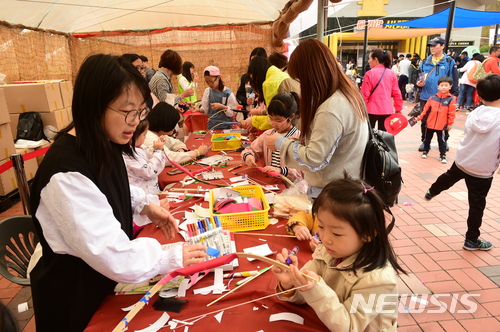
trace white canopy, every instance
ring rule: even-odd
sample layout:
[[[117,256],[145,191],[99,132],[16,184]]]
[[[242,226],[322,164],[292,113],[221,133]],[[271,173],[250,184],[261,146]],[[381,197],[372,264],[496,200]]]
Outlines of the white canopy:
[[[283,9],[288,0],[0,0],[0,21],[5,21],[13,25],[21,24],[25,26],[68,33],[85,33],[107,31],[136,30],[153,30],[171,27],[183,27],[228,24],[246,24],[254,22],[270,22],[276,20]]]

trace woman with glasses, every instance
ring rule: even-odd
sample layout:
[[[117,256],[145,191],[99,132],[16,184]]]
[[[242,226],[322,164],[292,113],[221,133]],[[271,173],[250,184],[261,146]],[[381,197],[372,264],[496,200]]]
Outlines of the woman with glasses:
[[[149,110],[145,107],[150,91],[145,80],[129,61],[116,56],[97,54],[88,57],[81,66],[75,81],[72,108],[73,122],[58,133],[37,172],[32,185],[30,205],[37,235],[42,247],[43,255],[32,270],[30,276],[37,331],[83,331],[93,315],[105,298],[112,293],[117,283],[136,283],[151,279],[159,274],[165,274],[175,269],[202,261],[205,256],[204,246],[192,247],[187,253],[181,247],[163,251],[159,242],[151,238],[132,238],[132,220],[141,225],[150,220],[160,228],[166,237],[172,239],[177,229],[175,219],[161,206],[154,204],[141,188],[130,186],[122,154],[133,156],[135,141],[133,137],[137,126],[147,115]]]
[[[238,108],[238,104],[236,98],[230,89],[225,86],[221,78],[221,73],[218,67],[213,66],[209,66],[204,69],[204,77],[207,87],[202,98],[202,105],[201,109],[208,115],[208,129],[228,129],[232,128],[232,124],[226,124],[226,122],[233,122],[235,113],[233,110]]]
[[[241,156],[246,165],[250,167],[257,167],[256,162],[263,158],[265,167],[263,169],[264,172],[273,171],[288,177],[291,181],[298,181],[302,179],[302,172],[292,168],[288,168],[282,161],[278,150],[272,151],[268,149],[265,143],[265,137],[276,133],[285,138],[296,139],[300,136],[300,132],[295,125],[296,121],[299,117],[299,112],[298,108],[299,102],[299,98],[297,94],[292,92],[291,94],[278,94],[274,96],[268,107],[268,122],[273,128],[266,131],[253,141],[251,146],[242,151]]]
[[[310,198],[316,198],[324,186],[334,179],[344,178],[344,170],[348,172],[351,177],[361,178],[362,160],[365,148],[368,141],[368,127],[362,98],[357,88],[342,70],[330,49],[324,44],[315,39],[310,38],[300,43],[291,55],[288,67],[288,72],[292,78],[298,79],[301,84],[301,99],[300,107],[301,131],[299,140],[291,140],[275,134],[266,137],[266,145],[272,150],[280,150],[280,157],[288,167],[295,168],[304,171],[304,178],[309,185],[308,194]]]
[[[146,80],[145,74],[145,70],[148,68],[144,64],[143,58],[147,59],[148,58],[135,54],[126,53],[121,56],[123,58],[131,62],[131,63],[141,74]],[[150,109],[154,107],[158,102],[159,101],[153,93],[151,93],[151,98],[147,100],[147,105]]]

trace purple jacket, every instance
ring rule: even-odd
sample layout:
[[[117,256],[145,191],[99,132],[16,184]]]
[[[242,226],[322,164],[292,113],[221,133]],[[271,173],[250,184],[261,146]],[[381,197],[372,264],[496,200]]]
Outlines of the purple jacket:
[[[398,86],[398,79],[391,69],[387,68],[380,83],[373,93],[373,95],[370,94],[379,81],[384,71],[384,65],[377,65],[367,72],[364,77],[363,83],[361,87],[361,92],[367,106],[368,113],[375,115],[386,115],[401,111],[403,107],[401,92]]]

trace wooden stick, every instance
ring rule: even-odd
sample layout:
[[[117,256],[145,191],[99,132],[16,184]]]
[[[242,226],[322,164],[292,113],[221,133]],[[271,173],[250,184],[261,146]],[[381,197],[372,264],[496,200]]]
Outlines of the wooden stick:
[[[247,284],[259,276],[271,269],[273,265],[271,265],[266,269],[258,274],[247,278],[246,281],[235,288],[231,290],[225,294],[208,304],[207,303],[207,307],[208,307],[215,303],[224,298],[233,292]]]
[[[239,235],[239,234],[244,235],[250,235],[263,236],[267,236],[284,237],[289,237],[293,238],[297,237],[294,235],[276,234],[253,233],[241,232],[234,232],[233,230],[233,233]]]

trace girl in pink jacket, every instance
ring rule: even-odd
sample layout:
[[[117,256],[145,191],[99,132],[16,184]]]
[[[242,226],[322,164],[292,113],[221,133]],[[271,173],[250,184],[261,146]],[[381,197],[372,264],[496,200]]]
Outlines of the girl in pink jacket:
[[[241,157],[247,166],[252,167],[257,167],[256,162],[263,158],[265,166],[262,171],[273,171],[284,175],[293,181],[302,180],[302,172],[298,170],[289,168],[285,166],[280,157],[279,150],[275,151],[269,150],[265,143],[265,137],[278,133],[286,138],[298,139],[300,132],[295,125],[295,121],[299,116],[298,108],[299,102],[298,96],[295,92],[278,94],[273,98],[268,106],[268,121],[273,128],[266,131],[252,142],[251,146],[242,151]]]
[[[374,49],[370,54],[368,63],[372,69],[365,73],[364,79],[361,88],[361,92],[367,107],[370,123],[373,129],[378,121],[378,129],[385,131],[384,120],[389,116],[395,112],[400,113],[403,107],[401,92],[398,85],[398,79],[391,69],[392,55],[390,51],[385,51],[381,49]]]

